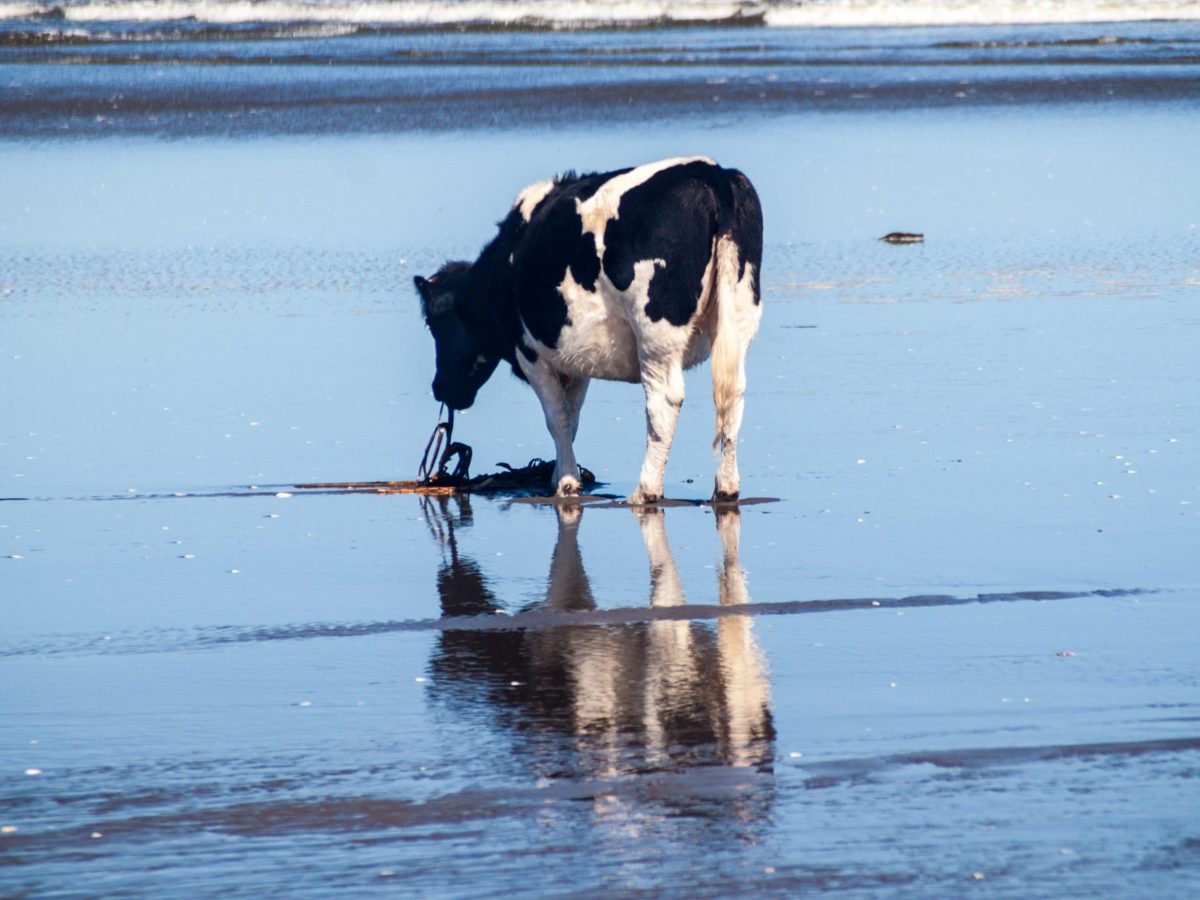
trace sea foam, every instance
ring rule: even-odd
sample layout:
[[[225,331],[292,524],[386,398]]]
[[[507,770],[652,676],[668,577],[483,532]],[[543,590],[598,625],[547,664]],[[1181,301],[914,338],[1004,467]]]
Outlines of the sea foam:
[[[471,26],[506,28],[641,27],[676,24],[759,24],[776,27],[865,27],[1010,24],[1043,24],[1200,19],[1200,3],[1195,0],[1143,0],[1135,3],[1110,0],[824,0],[751,2],[744,0],[629,0],[613,3],[596,0],[327,0],[131,0],[0,0],[0,22],[41,17],[77,22],[162,22],[187,20],[214,24],[304,22],[371,24],[405,28],[453,28]]]

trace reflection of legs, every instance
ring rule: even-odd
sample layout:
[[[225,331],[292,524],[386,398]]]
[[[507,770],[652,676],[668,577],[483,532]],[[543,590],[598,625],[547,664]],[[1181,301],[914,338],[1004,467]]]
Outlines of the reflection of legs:
[[[646,735],[647,756],[652,760],[657,755],[665,759],[665,749],[668,742],[664,716],[672,710],[678,710],[698,689],[697,661],[692,639],[692,622],[657,620],[647,624],[647,649],[643,704],[643,725]],[[654,507],[641,507],[634,510],[639,523],[649,562],[651,583],[651,607],[683,606],[686,600],[678,570],[669,545],[664,524],[666,512]]]
[[[668,541],[664,524],[664,512],[656,508],[636,508],[635,513],[638,520],[650,565],[651,589],[651,603],[652,607],[683,605],[685,599],[680,577]]]
[[[754,742],[771,738],[772,731],[769,707],[769,689],[760,650],[754,638],[750,616],[730,615],[718,619],[718,648],[725,708],[727,712],[727,751],[731,765],[752,765],[761,762],[761,752],[754,752]],[[749,596],[739,558],[740,513],[735,508],[717,511],[716,517],[723,558],[718,580],[720,604],[728,606],[749,603]]]
[[[547,590],[547,606],[557,610],[590,610],[596,607],[578,544],[578,527],[581,519],[582,507],[573,503],[555,507],[558,519],[558,534],[551,560]]]
[[[621,671],[612,661],[618,657],[611,630],[584,626],[541,629],[534,629],[524,643],[534,671],[555,671],[560,664],[567,668],[574,726],[581,737],[585,736],[591,750],[603,753],[606,745],[616,741]],[[582,507],[574,503],[555,506],[557,518],[557,535],[547,579],[545,608],[560,611],[589,611],[595,609],[594,598],[582,560],[578,539],[578,531],[582,516]]]
[[[551,671],[560,664],[567,668],[574,727],[579,748],[597,768],[600,777],[619,773],[621,711],[628,706],[629,685],[626,673],[617,662],[622,658],[622,631],[585,625],[536,630],[536,635],[527,639],[526,647],[536,667]],[[547,608],[565,611],[589,611],[597,606],[583,564],[577,536],[583,508],[573,503],[556,506],[558,534],[551,560],[546,597]]]
[[[653,503],[662,498],[665,469],[685,391],[681,357],[675,356],[657,365],[643,363],[641,376],[646,396],[647,446],[637,488],[630,498],[630,504]]]
[[[719,602],[723,605],[743,604],[749,602],[749,598],[744,573],[739,561],[740,527],[740,513],[736,507],[715,510],[716,525],[722,549],[722,565],[718,578]]]

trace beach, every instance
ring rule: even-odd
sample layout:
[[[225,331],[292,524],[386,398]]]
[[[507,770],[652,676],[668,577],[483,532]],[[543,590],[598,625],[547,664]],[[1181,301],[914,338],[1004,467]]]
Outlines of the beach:
[[[466,21],[454,3],[435,7],[455,23],[381,21],[369,4],[245,20],[116,17],[84,2],[53,16],[8,9],[0,27],[0,554],[0,894],[7,896],[526,895],[1191,896],[1200,877],[1200,813],[1191,787],[1200,761],[1197,329],[1200,294],[1199,27],[1177,3],[1172,20],[1087,21],[1095,7],[1073,2],[1067,22],[949,22],[936,2],[922,23],[862,19],[827,29],[779,6],[706,20],[581,23]],[[451,259],[473,259],[523,187],[564,171],[589,172],[698,153],[745,171],[764,206],[763,325],[749,353],[742,496],[772,499],[729,513],[693,505],[638,511],[597,500],[568,507],[513,496],[428,497],[304,489],[303,484],[411,479],[439,412],[430,389],[435,353],[411,282]],[[554,454],[536,398],[503,368],[456,423],[480,473]],[[575,449],[607,498],[631,494],[646,440],[642,393],[635,385],[592,383]],[[667,474],[668,497],[699,502],[712,492],[712,404],[707,365],[692,371]],[[921,244],[880,242],[891,231],[923,233]]]

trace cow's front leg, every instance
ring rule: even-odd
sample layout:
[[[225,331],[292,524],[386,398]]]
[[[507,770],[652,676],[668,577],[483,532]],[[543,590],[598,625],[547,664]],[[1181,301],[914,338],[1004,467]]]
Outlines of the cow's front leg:
[[[557,494],[561,496],[578,494],[581,484],[578,465],[573,454],[573,443],[578,431],[581,410],[586,394],[590,379],[583,377],[569,377],[562,374],[560,381],[566,406],[567,426],[565,451],[562,447],[557,436],[555,437],[557,460],[556,469],[553,476]],[[546,419],[549,423],[549,412]]]
[[[552,478],[557,496],[577,495],[581,486],[573,450],[573,440],[578,427],[579,411],[587,385],[587,379],[577,380],[561,375],[541,359],[534,363],[529,363],[522,354],[518,355],[522,369],[542,406],[547,427],[555,444],[556,464]]]
[[[590,381],[588,377],[578,377],[566,378],[564,375],[563,386],[571,418],[571,430],[570,435],[573,442],[577,434],[581,410]]]
[[[681,359],[676,359],[657,365],[643,363],[641,375],[646,398],[647,441],[646,450],[637,488],[628,501],[632,504],[655,503],[663,497],[664,473],[685,391]]]

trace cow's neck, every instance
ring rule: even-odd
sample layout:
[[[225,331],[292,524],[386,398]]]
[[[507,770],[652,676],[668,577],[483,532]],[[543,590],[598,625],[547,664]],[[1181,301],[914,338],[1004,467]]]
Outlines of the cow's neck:
[[[483,250],[470,270],[471,288],[469,292],[472,321],[479,326],[486,341],[487,352],[508,362],[517,374],[522,375],[516,360],[517,348],[521,338],[521,325],[513,292],[512,255],[525,223],[515,209],[501,224],[498,235]]]

